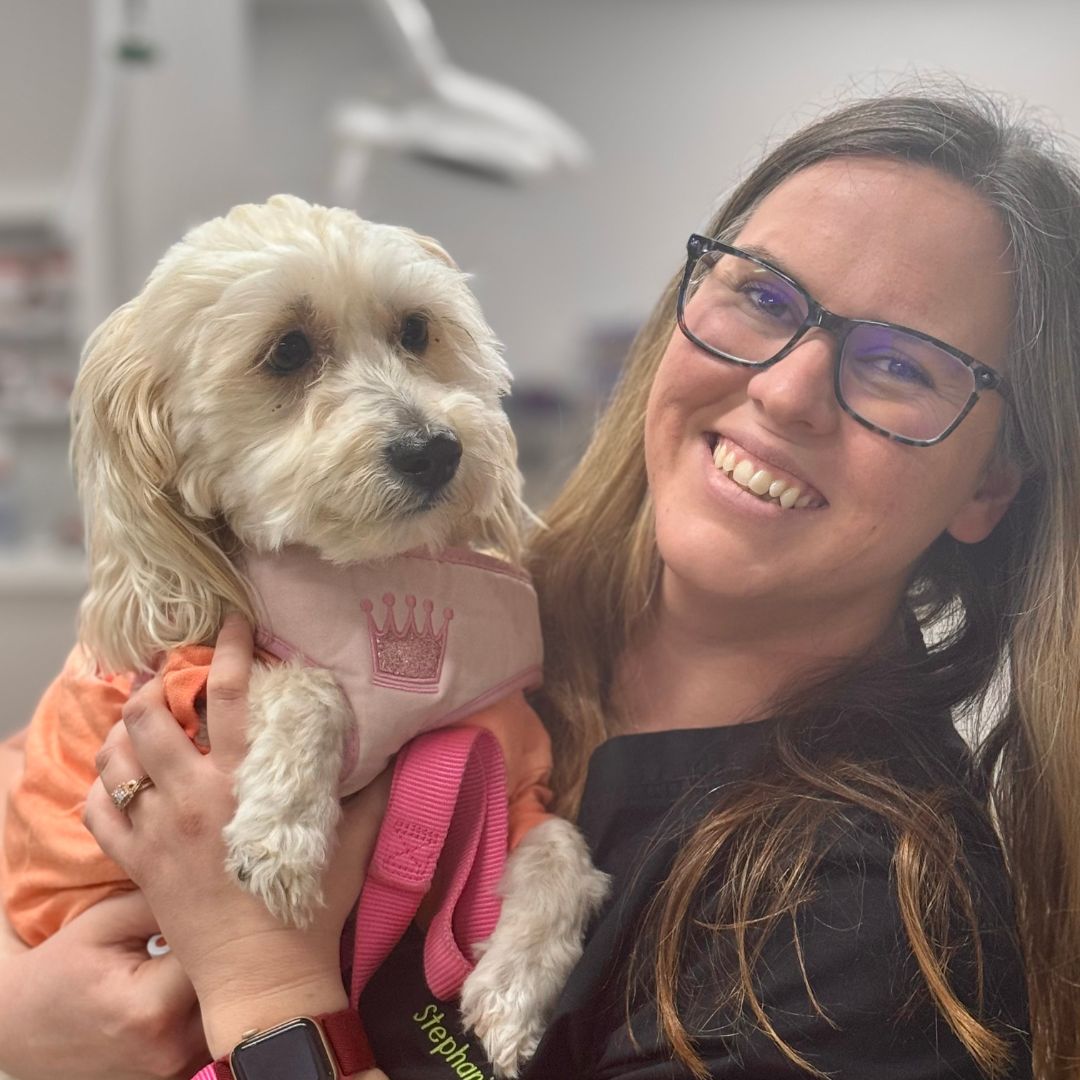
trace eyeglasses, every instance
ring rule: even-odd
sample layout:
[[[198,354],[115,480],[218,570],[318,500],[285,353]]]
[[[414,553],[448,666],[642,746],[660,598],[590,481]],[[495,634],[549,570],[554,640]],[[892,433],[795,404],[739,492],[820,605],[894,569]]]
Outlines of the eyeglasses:
[[[785,358],[808,331],[819,326],[834,335],[838,345],[833,388],[840,406],[860,424],[888,438],[908,445],[929,446],[944,440],[958,426],[985,390],[1008,391],[1003,376],[974,358],[925,333],[891,323],[838,316],[821,306],[792,278],[759,257],[696,233],[689,238],[687,262],[678,297],[677,316],[682,333],[710,355],[745,367],[766,368]]]

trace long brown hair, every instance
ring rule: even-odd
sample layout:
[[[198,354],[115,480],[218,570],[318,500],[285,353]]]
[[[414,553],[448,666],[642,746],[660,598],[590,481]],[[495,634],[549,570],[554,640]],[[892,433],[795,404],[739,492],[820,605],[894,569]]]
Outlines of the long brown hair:
[[[871,715],[903,732],[916,716],[966,712],[985,719],[986,733],[969,790],[983,817],[996,816],[1011,874],[1028,977],[1036,1076],[1053,1079],[1079,1075],[1080,1038],[1080,422],[1080,176],[1044,130],[1011,117],[1008,106],[975,92],[952,88],[945,92],[893,94],[848,105],[785,140],[737,187],[706,227],[711,236],[732,237],[766,194],[790,175],[826,158],[857,155],[887,157],[932,166],[969,185],[996,209],[1009,238],[1015,308],[1008,364],[1013,389],[999,448],[1023,471],[1022,491],[992,535],[981,544],[963,545],[944,535],[924,555],[911,581],[903,609],[920,627],[938,626],[927,650],[881,650],[776,703],[766,771],[709,814],[687,839],[651,911],[655,932],[648,963],[662,1030],[678,1059],[698,1075],[705,1071],[678,1010],[681,953],[708,870],[722,857],[727,871],[706,921],[732,944],[735,961],[726,1000],[758,1024],[790,1059],[809,1069],[807,1060],[772,1029],[754,989],[753,962],[768,932],[808,898],[825,821],[856,806],[879,816],[896,839],[893,872],[903,924],[932,1002],[985,1073],[993,1077],[1008,1062],[1005,1038],[950,983],[948,958],[959,918],[981,966],[975,904],[961,856],[956,807],[943,806],[945,786],[912,788],[869,761],[852,760],[821,728],[823,717]],[[672,279],[636,340],[621,381],[585,455],[546,517],[548,527],[534,538],[531,567],[539,588],[547,651],[546,686],[537,703],[556,743],[556,789],[564,812],[575,812],[591,751],[616,729],[610,692],[614,665],[649,607],[659,570],[644,464],[644,416],[650,385],[674,325],[676,278]]]

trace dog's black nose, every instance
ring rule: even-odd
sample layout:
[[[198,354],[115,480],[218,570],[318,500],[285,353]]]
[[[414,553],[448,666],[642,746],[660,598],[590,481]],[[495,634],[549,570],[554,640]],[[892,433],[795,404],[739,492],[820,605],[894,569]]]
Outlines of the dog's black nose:
[[[462,446],[456,437],[447,430],[436,433],[424,432],[411,433],[396,440],[387,447],[387,457],[391,466],[414,485],[425,492],[434,493],[447,484],[455,475],[462,453]]]

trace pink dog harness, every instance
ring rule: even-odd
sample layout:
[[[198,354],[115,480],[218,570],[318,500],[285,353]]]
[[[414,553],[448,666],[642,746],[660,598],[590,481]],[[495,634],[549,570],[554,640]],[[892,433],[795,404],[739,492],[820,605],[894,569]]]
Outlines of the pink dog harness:
[[[412,553],[382,561],[334,565],[307,548],[291,547],[272,555],[246,554],[243,567],[257,594],[258,644],[281,659],[299,658],[309,665],[331,670],[349,701],[357,721],[347,744],[341,784],[342,797],[361,789],[377,776],[406,742],[424,732],[458,722],[514,692],[534,688],[541,682],[542,647],[536,595],[527,575],[504,562],[463,549],[449,549],[436,556]]]
[[[473,965],[469,947],[491,935],[501,909],[496,887],[507,858],[509,825],[506,771],[498,737],[481,727],[451,727],[512,694],[539,685],[542,652],[536,595],[526,575],[503,562],[465,550],[447,550],[435,557],[412,553],[381,562],[333,565],[306,548],[290,548],[272,556],[247,555],[244,567],[258,595],[259,645],[283,659],[295,658],[332,671],[348,698],[356,718],[342,768],[342,796],[366,786],[398,753],[387,810],[359,902],[351,992],[354,1005],[368,979],[405,931],[432,885],[440,859],[451,874],[425,940],[425,974],[433,993],[442,1000],[456,995]],[[528,731],[508,735],[507,761],[514,764],[519,742]],[[545,752],[548,742],[537,717],[521,705],[541,733]]]
[[[434,996],[445,1000],[455,995],[474,966],[468,947],[491,936],[499,916],[500,902],[495,890],[506,862],[508,821],[504,772],[498,742],[489,731],[465,726],[428,733],[404,748],[396,764],[388,806],[358,904],[350,1000],[355,1007],[368,980],[407,929],[432,884],[439,858],[449,858],[452,876],[426,934],[424,952],[425,976]]]

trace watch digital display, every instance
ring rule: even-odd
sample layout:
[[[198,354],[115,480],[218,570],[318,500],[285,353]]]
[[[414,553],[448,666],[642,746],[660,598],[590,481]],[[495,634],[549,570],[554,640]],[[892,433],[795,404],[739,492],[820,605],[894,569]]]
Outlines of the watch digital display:
[[[306,1018],[298,1018],[276,1028],[258,1034],[240,1043],[233,1051],[230,1061],[236,1080],[335,1080],[339,1075],[329,1056],[321,1030],[316,1023]]]

